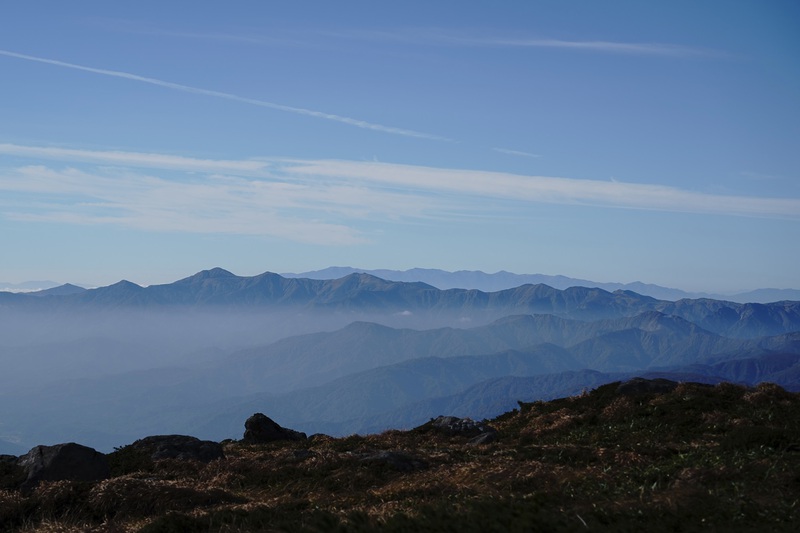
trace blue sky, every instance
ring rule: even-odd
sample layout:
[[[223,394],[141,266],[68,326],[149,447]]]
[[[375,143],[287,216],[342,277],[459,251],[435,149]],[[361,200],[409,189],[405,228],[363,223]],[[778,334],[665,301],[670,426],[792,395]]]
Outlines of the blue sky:
[[[602,281],[642,281],[691,290],[734,291],[763,287],[800,288],[800,6],[790,1],[648,2],[155,2],[4,2],[0,27],[0,281],[42,279],[104,285],[124,278],[142,284],[168,282],[217,265],[241,275],[310,270],[332,265],[402,269],[414,267],[557,274]]]

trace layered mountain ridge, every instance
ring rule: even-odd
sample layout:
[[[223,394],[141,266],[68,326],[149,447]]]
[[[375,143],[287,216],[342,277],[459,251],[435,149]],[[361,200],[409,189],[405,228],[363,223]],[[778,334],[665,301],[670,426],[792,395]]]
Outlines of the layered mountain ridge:
[[[94,289],[66,288],[35,293],[0,293],[0,354],[5,372],[0,373],[0,450],[74,439],[105,450],[148,434],[176,431],[219,440],[232,436],[233,426],[254,412],[266,412],[286,425],[311,433],[323,432],[340,435],[411,426],[441,414],[489,418],[513,407],[517,402],[556,397],[615,380],[646,374],[709,382],[732,381],[750,385],[771,380],[791,390],[800,390],[800,302],[740,303],[710,299],[660,300],[625,290],[573,287],[564,290],[533,283],[490,293],[472,289],[438,289],[424,282],[388,281],[366,273],[355,273],[333,280],[289,278],[271,272],[244,278],[217,267],[168,284],[143,287],[127,281]]]
[[[315,280],[303,278],[288,278],[269,272],[250,277],[239,277],[219,267],[167,284],[143,287],[124,280],[112,285],[83,291],[48,294],[28,294],[0,293],[0,309],[35,309],[44,307],[60,309],[123,308],[145,309],[170,306],[202,308],[225,306],[247,309],[255,308],[336,311],[383,314],[404,313],[441,314],[445,313],[478,314],[486,320],[513,314],[547,314],[583,320],[634,316],[647,311],[656,311],[685,319],[713,332],[740,337],[778,334],[796,330],[800,321],[800,302],[784,301],[761,304],[708,299],[659,300],[624,290],[609,292],[599,288],[572,287],[561,290],[543,284],[522,286],[495,292],[484,292],[472,289],[439,289],[421,282],[392,282],[365,273],[354,273],[335,280]]]
[[[355,272],[363,272],[392,281],[422,281],[440,289],[459,288],[476,289],[489,292],[502,290],[526,284],[545,284],[558,289],[564,289],[575,286],[594,287],[612,292],[616,290],[628,290],[644,295],[664,300],[670,300],[706,298],[721,299],[744,303],[750,302],[765,303],[783,300],[800,300],[800,290],[767,288],[729,294],[716,294],[704,292],[692,292],[641,282],[624,283],[600,282],[560,275],[530,274],[520,274],[504,271],[489,273],[478,271],[461,270],[452,272],[438,269],[414,268],[406,270],[374,269],[362,269],[350,267],[329,267],[325,269],[300,273],[286,273],[282,276],[296,278],[327,279],[340,278]]]

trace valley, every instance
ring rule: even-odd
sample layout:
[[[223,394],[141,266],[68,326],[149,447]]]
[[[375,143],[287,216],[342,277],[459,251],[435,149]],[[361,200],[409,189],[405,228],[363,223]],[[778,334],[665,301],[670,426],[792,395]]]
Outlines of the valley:
[[[0,294],[4,371],[0,377],[0,453],[15,453],[39,444],[75,441],[106,451],[146,435],[178,432],[215,440],[234,438],[241,420],[254,412],[266,412],[281,423],[306,432],[341,436],[410,428],[442,413],[488,419],[525,402],[570,395],[616,380],[645,375],[712,383],[728,381],[751,386],[767,381],[800,391],[800,302],[742,303],[708,299],[660,300],[628,291],[578,287],[561,290],[544,285],[526,285],[495,292],[461,289],[440,290],[426,284],[388,281],[363,273],[332,280],[290,279],[272,273],[242,278],[222,269],[210,269],[167,285],[142,287],[126,282],[89,290]]]

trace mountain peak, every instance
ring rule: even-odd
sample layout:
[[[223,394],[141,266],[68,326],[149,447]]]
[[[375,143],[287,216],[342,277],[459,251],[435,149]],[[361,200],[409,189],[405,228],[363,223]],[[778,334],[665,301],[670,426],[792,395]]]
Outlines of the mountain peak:
[[[215,267],[208,270],[204,270],[196,274],[192,277],[199,277],[203,279],[212,278],[237,277],[229,271],[219,267]]]
[[[137,284],[127,280],[122,280],[114,284],[108,286],[108,288],[129,289],[142,289],[143,287]]]
[[[87,289],[68,283],[59,286],[30,293],[33,296],[63,296],[83,293]]]
[[[215,267],[207,270],[203,270],[189,277],[183,279],[176,283],[185,282],[192,283],[212,279],[225,279],[238,277],[231,272],[219,267]]]
[[[334,280],[340,282],[343,284],[369,284],[384,283],[389,284],[390,282],[375,275],[363,272],[354,272],[336,280]]]

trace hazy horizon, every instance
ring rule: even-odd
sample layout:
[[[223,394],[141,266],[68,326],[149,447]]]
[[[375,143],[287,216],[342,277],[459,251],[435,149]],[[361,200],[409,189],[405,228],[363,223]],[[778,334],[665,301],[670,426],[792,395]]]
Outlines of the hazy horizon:
[[[132,282],[142,287],[146,287],[170,284],[203,271],[219,268],[230,270],[220,266],[199,269],[186,274],[178,278],[154,283],[140,282],[135,281],[128,277],[122,278],[106,285],[91,283],[68,281],[38,280],[26,280],[11,282],[4,280],[0,280],[0,291],[16,293],[22,293],[35,292],[69,284],[86,289],[92,289],[104,287],[122,281]],[[277,272],[269,270],[244,275],[236,272],[230,272],[239,277],[251,277],[270,272],[283,276],[297,277],[333,269],[339,269],[369,272],[380,271],[388,271],[400,273],[409,273],[417,270],[439,272],[445,275],[464,273],[484,274],[490,276],[505,274],[522,277],[529,276],[537,276],[580,280],[580,278],[572,278],[558,274],[530,273],[511,272],[504,270],[493,272],[461,269],[457,271],[451,271],[421,267],[404,270],[386,269],[370,269],[341,265],[336,265],[311,270],[304,272]],[[601,285],[628,285],[643,284],[687,293],[728,295],[732,296],[760,290],[799,290],[794,287],[750,287],[721,291],[693,290],[682,287],[664,287],[641,279],[631,281],[583,280]],[[477,288],[484,291],[491,290],[475,286],[465,286],[461,288]],[[312,276],[313,279],[324,279],[318,276]],[[325,279],[334,279],[334,276],[326,276]],[[423,279],[414,279],[420,281],[430,282]],[[510,288],[517,285],[509,285]]]

